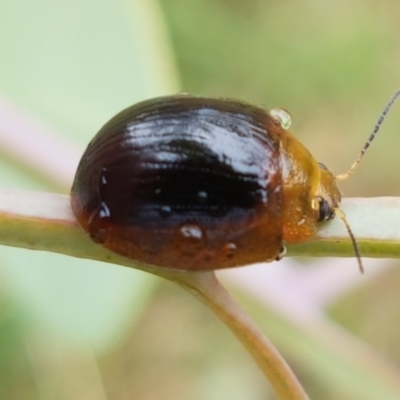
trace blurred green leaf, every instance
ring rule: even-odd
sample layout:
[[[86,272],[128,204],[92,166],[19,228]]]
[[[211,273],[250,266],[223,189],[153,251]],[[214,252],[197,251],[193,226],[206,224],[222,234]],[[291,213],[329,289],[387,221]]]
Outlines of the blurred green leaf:
[[[115,1],[55,2],[22,0],[17,2],[7,0],[0,2],[0,93],[30,111],[77,143],[82,150],[96,132],[113,114],[143,98],[178,91],[177,75],[160,11],[154,1]],[[11,296],[31,311],[34,318],[75,341],[102,349],[111,346],[140,313],[155,282],[149,275],[82,260],[71,260],[61,256],[2,248],[0,253],[2,277]],[[13,162],[11,153],[2,161],[0,186],[46,189],[46,184],[30,171],[21,170]]]
[[[111,0],[75,2],[55,2],[22,0],[17,2],[5,0],[0,3],[0,91],[60,128],[65,130],[83,145],[91,138],[101,125],[115,113],[141,99],[178,90],[177,77],[162,19],[155,1],[144,1]]]

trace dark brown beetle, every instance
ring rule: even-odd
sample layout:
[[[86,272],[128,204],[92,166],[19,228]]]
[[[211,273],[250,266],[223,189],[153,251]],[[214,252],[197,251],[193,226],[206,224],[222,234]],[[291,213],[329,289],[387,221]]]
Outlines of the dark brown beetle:
[[[91,141],[82,157],[75,178],[71,195],[73,211],[80,224],[93,240],[116,252],[139,262],[173,269],[194,270],[220,269],[279,259],[284,255],[284,243],[296,243],[309,240],[316,232],[318,223],[338,215],[343,219],[352,238],[358,259],[358,249],[344,216],[338,209],[341,198],[334,175],[323,165],[318,163],[310,153],[286,128],[290,115],[280,108],[272,111],[236,100],[198,97],[184,94],[143,101],[125,110],[110,120]],[[358,163],[359,158],[350,171],[336,178],[345,179]],[[375,131],[363,150],[368,147]]]

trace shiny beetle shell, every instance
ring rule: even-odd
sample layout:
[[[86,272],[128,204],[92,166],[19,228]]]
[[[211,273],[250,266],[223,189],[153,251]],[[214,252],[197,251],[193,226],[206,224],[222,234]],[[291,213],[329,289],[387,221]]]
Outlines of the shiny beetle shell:
[[[266,109],[235,100],[177,95],[149,100],[132,106],[111,119],[91,141],[82,157],[75,178],[71,195],[73,211],[79,223],[93,240],[116,252],[139,262],[173,269],[192,270],[220,269],[279,259],[284,249],[284,242],[295,243],[308,240],[315,234],[318,221],[331,218],[340,201],[340,195],[334,177],[323,165],[318,164],[306,148]]]

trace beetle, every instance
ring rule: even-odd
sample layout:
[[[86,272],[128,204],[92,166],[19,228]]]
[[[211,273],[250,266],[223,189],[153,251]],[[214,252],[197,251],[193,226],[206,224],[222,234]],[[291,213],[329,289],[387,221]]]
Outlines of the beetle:
[[[339,209],[341,194],[337,186],[337,180],[346,179],[355,168],[376,134],[388,110],[399,95],[400,90],[390,100],[358,159],[346,173],[335,177],[324,164],[318,163],[309,151],[288,129],[291,119],[289,113],[283,109],[268,110],[239,100],[195,96],[185,93],[146,100],[124,110],[105,124],[89,144],[80,161],[71,191],[71,205],[78,222],[94,241],[124,256],[142,263],[179,270],[214,270],[282,259],[285,252],[285,243],[300,243],[308,240],[315,235],[319,223],[340,216],[349,233],[362,271],[358,246],[344,215]]]

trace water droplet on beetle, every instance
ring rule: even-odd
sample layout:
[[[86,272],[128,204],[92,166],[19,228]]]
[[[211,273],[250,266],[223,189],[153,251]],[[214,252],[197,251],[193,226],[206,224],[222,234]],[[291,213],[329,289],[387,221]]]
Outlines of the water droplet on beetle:
[[[292,121],[291,114],[286,109],[280,108],[276,108],[271,110],[270,109],[270,114],[274,119],[274,120],[278,122],[281,127],[286,130],[290,128]]]
[[[229,242],[225,244],[222,249],[226,257],[230,258],[233,257],[237,249],[237,245],[236,244],[232,242]]]
[[[195,224],[186,224],[179,227],[175,230],[174,239],[175,244],[178,248],[183,254],[188,254],[192,255],[197,253],[205,247],[206,243],[206,235],[203,229],[199,226]]]
[[[185,225],[180,228],[180,232],[183,238],[191,240],[193,239],[197,240],[201,240],[203,236],[203,235],[202,231],[200,227],[196,225]]]

